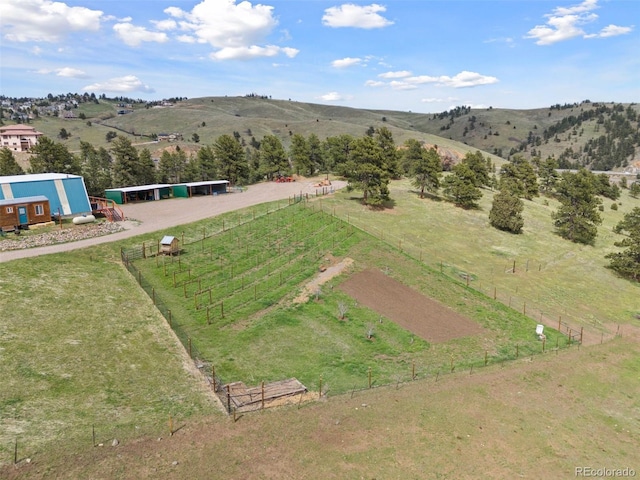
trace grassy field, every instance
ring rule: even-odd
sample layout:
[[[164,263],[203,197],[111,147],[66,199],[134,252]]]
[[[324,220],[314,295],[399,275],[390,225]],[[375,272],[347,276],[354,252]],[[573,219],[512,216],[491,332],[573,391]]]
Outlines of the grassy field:
[[[493,478],[510,478],[516,474],[546,478],[571,475],[571,467],[588,461],[612,467],[637,465],[640,371],[637,339],[626,330],[624,337],[600,346],[577,348],[513,362],[469,370],[473,362],[482,360],[485,349],[513,358],[513,348],[501,352],[497,338],[507,345],[536,322],[521,315],[522,298],[534,305],[539,295],[545,311],[556,308],[571,321],[608,334],[616,324],[637,328],[640,309],[638,286],[619,279],[605,268],[604,254],[613,248],[612,226],[638,202],[624,195],[616,212],[607,207],[596,247],[578,247],[551,234],[549,213],[555,205],[540,198],[526,204],[524,234],[515,237],[489,228],[487,220],[491,194],[486,191],[479,210],[463,211],[443,202],[418,199],[405,182],[392,184],[393,209],[374,212],[365,209],[345,191],[315,203],[316,207],[372,232],[377,239],[355,230],[355,242],[336,254],[354,257],[357,268],[375,266],[487,326],[494,325],[491,337],[468,338],[436,346],[417,341],[407,347],[409,335],[385,321],[378,329],[380,343],[366,342],[362,327],[379,316],[351,305],[349,323],[336,320],[337,302],[349,300],[336,291],[298,306],[273,309],[260,317],[251,317],[222,332],[229,346],[212,351],[222,370],[257,383],[298,369],[303,380],[315,386],[320,375],[327,375],[330,393],[366,385],[366,371],[371,365],[377,384],[400,382],[397,371],[409,371],[415,359],[422,381],[367,393],[330,398],[326,404],[250,416],[235,424],[222,414],[184,351],[149,297],[120,263],[120,249],[155,243],[162,232],[83,250],[0,264],[0,444],[0,464],[12,463],[16,439],[21,467],[0,470],[0,477],[41,478],[45,476],[107,478],[143,478],[164,474],[168,478],[201,477],[208,459],[214,454],[220,472],[231,476],[250,471],[249,478],[280,478],[283,471],[297,478],[331,477],[428,478],[472,478],[477,471],[493,472]],[[185,230],[185,242],[197,247],[202,235],[252,219],[257,210],[252,209],[200,222]],[[433,366],[444,357],[443,370],[452,355],[458,367],[436,388]],[[169,415],[181,429],[171,442],[157,442],[159,436],[166,437]],[[117,437],[123,448],[91,449],[94,425],[98,442],[108,444]],[[503,303],[511,296],[514,310],[491,300],[494,285]],[[469,289],[459,273],[471,273]],[[515,274],[506,272],[515,259],[518,266]],[[153,258],[146,263],[160,272]],[[171,470],[176,458],[183,467]],[[284,442],[283,424],[290,430]]]
[[[595,335],[609,335],[617,324],[637,324],[640,311],[640,286],[620,278],[607,268],[606,254],[617,250],[612,243],[622,237],[613,233],[613,227],[640,202],[623,191],[617,210],[611,210],[611,200],[604,201],[603,221],[594,247],[567,242],[553,233],[551,214],[559,206],[554,200],[541,197],[525,202],[523,235],[513,235],[491,228],[488,221],[493,192],[485,190],[477,210],[463,210],[439,199],[420,199],[407,180],[391,184],[391,194],[396,206],[379,213],[364,208],[346,192],[338,192],[333,198],[322,201],[324,208],[331,211],[390,243],[400,247],[415,258],[421,258],[434,269],[441,269],[457,280],[461,273],[470,274],[474,280],[470,285],[489,296],[496,294],[500,300],[518,310],[524,310],[535,318],[541,314],[556,321],[559,317],[577,327],[584,326]],[[512,271],[515,261],[517,271]]]
[[[138,276],[164,312],[171,311],[172,325],[180,330],[186,347],[188,337],[201,362],[215,365],[217,374],[227,381],[242,381],[249,384],[295,377],[309,387],[318,388],[320,375],[334,394],[366,385],[368,368],[378,385],[411,378],[413,365],[417,376],[497,362],[542,352],[541,344],[534,335],[534,321],[456,282],[404,255],[394,247],[351,228],[347,223],[321,211],[318,203],[308,207],[296,203],[209,237],[205,231],[216,229],[214,225],[199,224],[184,233],[192,238],[201,232],[201,240],[186,245],[178,260],[153,255],[153,244],[145,258],[133,261]],[[339,258],[349,257],[355,261],[355,270],[377,268],[476,321],[486,329],[486,333],[439,344],[432,344],[418,338],[371,310],[354,304],[353,300],[333,287],[345,279],[351,270],[324,287],[318,298],[311,298],[302,304],[294,304],[290,301],[315,274],[327,255]],[[568,339],[548,329],[548,348],[564,347]],[[339,304],[348,305],[348,321],[339,321]],[[375,342],[367,341],[367,325],[375,325]]]

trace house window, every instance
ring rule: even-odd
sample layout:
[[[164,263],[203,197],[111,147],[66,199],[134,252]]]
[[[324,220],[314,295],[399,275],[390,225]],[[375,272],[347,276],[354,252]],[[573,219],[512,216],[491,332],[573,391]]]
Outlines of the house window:
[[[35,205],[35,214],[39,216],[44,215],[44,210],[43,205],[39,204]]]
[[[13,213],[14,212],[13,207],[6,207],[6,213],[9,214]]]

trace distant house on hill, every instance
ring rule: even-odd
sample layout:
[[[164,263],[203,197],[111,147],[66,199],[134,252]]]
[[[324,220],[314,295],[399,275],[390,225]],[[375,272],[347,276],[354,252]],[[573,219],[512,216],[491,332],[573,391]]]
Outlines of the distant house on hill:
[[[161,133],[157,135],[157,140],[160,141],[165,141],[170,142],[179,141],[183,140],[183,137],[181,133]]]
[[[37,144],[39,137],[43,135],[43,133],[36,131],[35,128],[22,124],[0,127],[0,147],[5,147],[11,150],[21,152],[26,152],[32,147]]]

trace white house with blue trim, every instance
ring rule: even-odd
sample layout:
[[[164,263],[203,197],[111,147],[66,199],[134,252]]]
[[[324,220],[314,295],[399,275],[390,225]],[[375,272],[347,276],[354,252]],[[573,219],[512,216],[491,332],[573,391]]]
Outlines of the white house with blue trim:
[[[25,197],[44,196],[49,200],[50,210],[52,215],[66,216],[90,213],[92,210],[83,177],[77,175],[57,173],[44,173],[39,174],[0,176],[0,201]]]

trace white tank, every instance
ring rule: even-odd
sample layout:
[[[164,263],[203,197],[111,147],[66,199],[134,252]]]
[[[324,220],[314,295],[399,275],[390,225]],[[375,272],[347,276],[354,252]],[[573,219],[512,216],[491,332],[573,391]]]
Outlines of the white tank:
[[[78,217],[74,217],[72,220],[73,224],[78,225],[87,223],[91,223],[95,221],[95,216],[93,215],[83,215]]]

